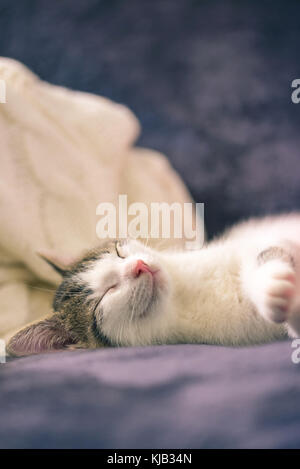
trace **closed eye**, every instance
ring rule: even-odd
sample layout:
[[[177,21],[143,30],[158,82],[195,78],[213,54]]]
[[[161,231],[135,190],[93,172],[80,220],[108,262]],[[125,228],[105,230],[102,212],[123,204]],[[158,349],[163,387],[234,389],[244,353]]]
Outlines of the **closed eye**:
[[[115,284],[107,288],[103,295],[102,296],[100,300],[100,302],[101,302],[103,298],[104,298],[106,294],[113,290],[117,287],[117,284]]]
[[[119,258],[125,259],[125,256],[122,256],[120,252],[121,252],[120,247],[121,247],[119,242],[117,241],[116,240],[115,246],[116,252]]]
[[[115,284],[107,288],[100,298],[96,300],[96,302],[94,308],[94,313],[95,313],[102,301],[106,294],[110,291],[116,288],[117,286],[117,284]]]

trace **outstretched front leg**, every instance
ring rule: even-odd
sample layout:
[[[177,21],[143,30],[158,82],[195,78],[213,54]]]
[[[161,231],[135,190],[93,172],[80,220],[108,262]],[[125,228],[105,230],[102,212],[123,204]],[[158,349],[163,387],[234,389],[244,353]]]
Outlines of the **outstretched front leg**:
[[[277,323],[286,323],[289,334],[293,337],[300,337],[300,310],[296,303],[296,286],[297,284],[295,260],[292,254],[284,248],[277,246],[272,246],[260,252],[255,260],[254,265],[245,269],[243,280],[244,287],[250,299],[256,308],[257,312],[263,316],[266,320]]]

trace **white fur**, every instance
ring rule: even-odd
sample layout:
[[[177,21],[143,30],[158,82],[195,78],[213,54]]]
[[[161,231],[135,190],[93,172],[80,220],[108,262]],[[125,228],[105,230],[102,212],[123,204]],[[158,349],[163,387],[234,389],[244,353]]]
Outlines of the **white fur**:
[[[97,311],[99,326],[112,341],[120,345],[140,345],[156,343],[196,342],[235,345],[267,342],[287,336],[287,331],[294,337],[300,334],[300,302],[298,296],[300,281],[299,263],[300,247],[300,215],[290,215],[254,220],[238,225],[223,236],[198,251],[182,252],[157,252],[136,241],[130,241],[120,248],[123,259],[109,253],[97,261],[90,270],[80,275],[93,291],[92,296],[102,298]],[[273,246],[284,248],[294,259],[294,266],[285,260],[275,259],[259,265],[257,258],[262,251]],[[138,259],[142,260],[157,272],[153,277],[146,272],[136,278],[132,273]]]

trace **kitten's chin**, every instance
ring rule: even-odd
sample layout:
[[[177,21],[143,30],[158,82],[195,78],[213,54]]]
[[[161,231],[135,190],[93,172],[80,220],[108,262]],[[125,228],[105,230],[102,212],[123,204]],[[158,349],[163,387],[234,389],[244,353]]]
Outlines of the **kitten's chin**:
[[[169,304],[166,298],[155,299],[149,304],[147,308],[140,312],[132,318],[130,313],[118,321],[115,325],[110,327],[108,335],[113,343],[118,346],[144,346],[156,344],[167,343],[167,339],[169,332],[170,319],[169,310]]]
[[[149,345],[155,343],[161,343],[157,339],[165,328],[168,316],[166,313],[168,309],[170,288],[168,278],[163,272],[157,272],[153,278],[147,277],[140,279],[140,287],[131,291],[127,296],[132,297],[132,302],[127,302],[125,297],[122,302],[123,306],[118,308],[118,314],[114,314],[112,309],[108,315],[101,328],[112,343],[118,346],[136,346]]]
[[[133,305],[136,312],[134,315],[134,319],[138,320],[149,319],[153,316],[159,314],[160,308],[164,300],[167,295],[168,289],[168,284],[167,280],[160,270],[157,270],[153,275],[147,275],[147,280],[146,285],[147,291],[147,295],[140,295],[140,304]],[[138,292],[137,295],[139,297]]]

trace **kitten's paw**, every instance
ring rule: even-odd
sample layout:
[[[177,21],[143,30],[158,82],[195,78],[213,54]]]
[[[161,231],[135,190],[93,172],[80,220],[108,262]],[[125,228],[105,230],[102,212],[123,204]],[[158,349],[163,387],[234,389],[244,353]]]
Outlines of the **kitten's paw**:
[[[273,322],[280,323],[287,321],[291,314],[292,308],[292,304],[294,300],[296,288],[296,279],[294,270],[288,264],[281,262],[276,261],[272,262],[269,262],[260,267],[258,274],[257,283],[258,292],[257,293],[257,304],[260,314],[268,320]]]

